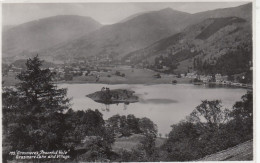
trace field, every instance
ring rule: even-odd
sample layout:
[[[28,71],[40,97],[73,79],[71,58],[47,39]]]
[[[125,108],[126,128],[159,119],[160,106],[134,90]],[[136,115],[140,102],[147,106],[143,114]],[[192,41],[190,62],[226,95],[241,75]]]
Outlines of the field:
[[[144,136],[139,134],[135,134],[128,137],[117,138],[115,142],[112,146],[113,151],[118,152],[122,151],[123,150],[131,151],[131,149],[132,149],[138,146],[138,145],[144,137]],[[163,144],[166,139],[164,138],[156,138],[156,139],[155,143],[156,147],[160,147]]]
[[[177,83],[189,83],[190,79],[184,78],[178,78],[172,75],[162,74],[160,74],[161,78],[157,78],[153,76],[157,74],[159,74],[158,73],[148,69],[142,69],[132,68],[124,66],[120,66],[122,67],[116,67],[111,69],[111,71],[107,72],[103,72],[98,74],[99,78],[98,82],[96,76],[82,76],[74,77],[72,81],[65,81],[65,83],[95,83],[116,84],[168,84],[173,83],[171,82],[176,79]],[[120,74],[125,74],[125,76],[124,77],[116,75],[115,76],[116,71],[120,72]]]
[[[191,79],[185,78],[178,78],[173,75],[164,74],[160,73],[160,78],[155,77],[155,75],[159,73],[148,69],[143,69],[133,68],[125,66],[121,66],[119,67],[115,67],[110,69],[110,71],[106,72],[100,72],[96,75],[82,76],[77,76],[73,77],[73,80],[69,81],[58,81],[58,83],[71,83],[69,84],[78,83],[94,83],[115,84],[171,84],[173,80],[176,80],[178,84],[179,83],[189,83]],[[15,79],[16,74],[14,73],[9,73],[8,76],[5,76],[2,78],[3,82],[3,86],[11,86],[17,83],[18,81],[19,80]],[[121,74],[125,74],[124,78],[123,76],[116,75],[117,70]],[[98,81],[96,76],[100,76],[98,77]]]
[[[2,79],[2,86],[12,86],[18,83],[18,79],[17,81],[16,76],[18,74],[11,72],[13,73],[8,73],[8,76],[3,76]]]

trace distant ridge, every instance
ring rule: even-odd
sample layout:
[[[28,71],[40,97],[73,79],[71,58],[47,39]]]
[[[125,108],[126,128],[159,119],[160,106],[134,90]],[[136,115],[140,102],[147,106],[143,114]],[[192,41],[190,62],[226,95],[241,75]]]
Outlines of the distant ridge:
[[[207,11],[197,13],[193,14],[192,14],[191,18],[184,20],[184,22],[187,22],[183,24],[190,24],[188,25],[194,24],[208,18],[213,18],[230,17],[237,17],[245,19],[248,21],[252,21],[252,3],[248,3],[246,4],[235,7],[226,8],[218,9]]]
[[[74,15],[60,15],[32,21],[18,25],[13,27],[8,30],[3,31],[3,56],[8,57],[17,55],[21,53],[27,53],[51,47],[62,42],[70,40],[75,39],[91,32],[101,27],[101,24],[89,17],[78,16]]]
[[[150,13],[148,12],[140,12],[142,13],[137,13],[125,18],[117,23],[122,23],[127,22],[127,21],[132,19],[140,15],[147,13]],[[116,23],[115,22],[115,24],[116,24]]]
[[[57,59],[65,59],[69,57],[83,57],[109,55],[110,57],[119,59],[130,52],[141,48],[147,46],[152,43],[158,40],[178,32],[182,28],[179,22],[184,18],[191,15],[190,14],[169,9],[164,9],[166,10],[155,11],[141,14],[120,23],[109,25],[104,26],[88,35],[83,36],[80,38],[63,44],[41,52],[49,56],[53,56]]]

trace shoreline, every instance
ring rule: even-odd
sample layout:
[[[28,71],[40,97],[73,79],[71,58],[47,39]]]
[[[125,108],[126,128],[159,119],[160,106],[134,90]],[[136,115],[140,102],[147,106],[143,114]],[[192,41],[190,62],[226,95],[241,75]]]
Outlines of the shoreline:
[[[102,82],[94,82],[76,81],[60,81],[54,84],[96,84],[113,85],[143,85],[147,86],[152,85],[159,85],[163,84],[176,85],[186,85],[203,86],[211,87],[226,88],[241,88],[249,90],[253,90],[253,88],[251,87],[242,86],[226,84],[214,83],[212,82],[208,83],[204,83],[199,85],[192,83],[187,82],[183,82],[175,84],[174,84],[167,82],[156,83],[156,82],[139,83],[135,83],[117,82],[110,83]]]

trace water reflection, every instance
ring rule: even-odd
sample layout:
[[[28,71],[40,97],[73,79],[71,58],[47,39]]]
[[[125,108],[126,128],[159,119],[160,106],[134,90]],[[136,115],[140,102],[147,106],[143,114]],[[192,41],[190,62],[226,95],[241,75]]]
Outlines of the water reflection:
[[[104,112],[109,112],[110,111],[110,107],[114,108],[113,107],[112,105],[117,105],[118,107],[119,103],[115,103],[117,104],[106,104],[102,105],[101,110]],[[129,105],[131,104],[127,103],[123,103],[123,108],[121,109],[126,110],[128,106]]]
[[[145,104],[169,104],[178,103],[178,100],[170,99],[164,99],[154,98],[148,99],[140,98],[138,103]],[[110,111],[110,107],[114,108],[113,107],[113,105],[114,105],[118,106],[118,104],[120,109],[121,108],[119,104],[122,104],[123,108],[121,109],[126,110],[129,104],[130,106],[130,103],[129,102],[119,103],[109,103],[111,104],[104,103],[99,101],[99,103],[102,103],[103,104],[101,108],[102,112],[103,111],[109,112]],[[148,94],[147,92],[146,96]]]
[[[173,99],[140,99],[140,103],[146,104],[150,103],[151,104],[165,104],[178,103],[178,101]]]
[[[222,84],[208,83],[207,84],[199,85],[194,85],[195,87],[202,88],[202,87],[207,88],[220,88],[235,89],[241,89],[241,87],[233,86],[235,85],[231,85],[225,84],[227,85]]]

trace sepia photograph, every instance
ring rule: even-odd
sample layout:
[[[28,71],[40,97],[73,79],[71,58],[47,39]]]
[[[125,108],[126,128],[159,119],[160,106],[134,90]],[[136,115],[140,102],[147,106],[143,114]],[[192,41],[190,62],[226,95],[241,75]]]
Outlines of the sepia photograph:
[[[254,136],[255,78],[253,10],[255,5],[253,1],[177,2],[119,2],[62,2],[36,3],[31,2],[15,3],[2,2],[2,40],[2,72],[2,163],[35,162],[53,163],[116,162],[155,162],[254,161]]]

